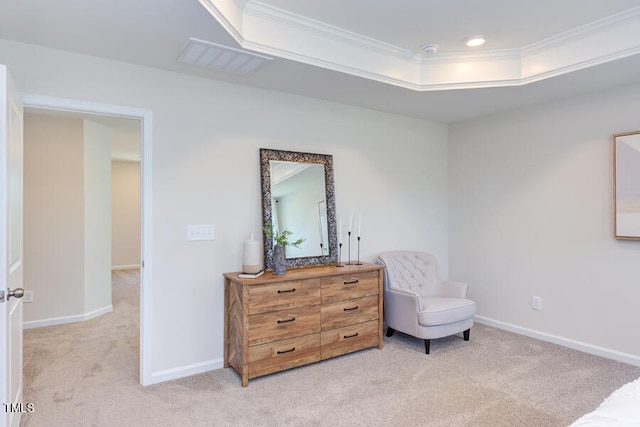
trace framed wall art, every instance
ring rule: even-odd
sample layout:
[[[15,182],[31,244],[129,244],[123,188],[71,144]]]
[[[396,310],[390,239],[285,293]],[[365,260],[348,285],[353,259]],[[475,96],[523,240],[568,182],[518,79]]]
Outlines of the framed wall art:
[[[613,192],[614,214],[614,237],[617,239],[640,240],[640,131],[613,135]]]

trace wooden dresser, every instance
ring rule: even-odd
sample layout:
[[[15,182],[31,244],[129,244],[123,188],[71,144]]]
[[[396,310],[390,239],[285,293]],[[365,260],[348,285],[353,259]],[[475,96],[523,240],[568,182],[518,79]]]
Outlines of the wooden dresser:
[[[247,386],[249,379],[375,346],[382,349],[383,266],[371,264],[360,265],[325,266],[290,269],[283,275],[274,275],[270,270],[257,279],[240,279],[238,273],[225,273],[225,294],[224,367],[231,367],[242,376],[242,386]]]

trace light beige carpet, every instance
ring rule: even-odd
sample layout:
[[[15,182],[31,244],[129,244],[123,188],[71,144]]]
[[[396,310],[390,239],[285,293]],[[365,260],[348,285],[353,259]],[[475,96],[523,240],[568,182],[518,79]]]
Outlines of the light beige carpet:
[[[370,349],[315,364],[252,380],[247,388],[242,388],[239,376],[228,368],[147,387],[138,385],[138,355],[139,305],[137,272],[114,272],[114,312],[80,324],[65,325],[25,331],[25,401],[34,403],[36,412],[23,415],[23,426],[430,426],[565,426],[596,407],[615,389],[640,376],[640,368],[583,353],[482,325],[473,326],[470,343],[454,337],[433,341],[430,355],[425,355],[422,342],[399,333],[384,340],[384,350]]]

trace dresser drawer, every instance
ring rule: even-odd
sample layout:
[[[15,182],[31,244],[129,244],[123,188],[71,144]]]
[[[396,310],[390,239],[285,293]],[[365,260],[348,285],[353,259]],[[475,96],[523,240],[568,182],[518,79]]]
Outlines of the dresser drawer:
[[[322,331],[378,319],[379,315],[378,295],[364,297],[334,302],[322,305],[321,310]]]
[[[322,359],[324,359],[378,345],[379,343],[379,325],[377,320],[366,322],[345,327],[321,332],[321,353]]]
[[[370,271],[366,272],[348,273],[341,275],[322,278],[321,287],[322,303],[346,299],[356,298],[366,296],[379,294],[378,271]]]
[[[326,265],[294,269],[283,275],[276,275],[269,271],[254,279],[241,278],[239,273],[225,273],[224,354],[224,367],[231,367],[241,376],[243,388],[248,385],[249,379],[312,363],[370,347],[382,348],[382,296],[381,283],[382,266],[365,263],[359,265],[338,266]]]
[[[259,314],[249,316],[248,345],[250,346],[293,337],[320,332],[320,305],[302,307]]]
[[[248,290],[249,298],[249,315],[304,306],[320,304],[320,279],[302,279],[278,283],[251,286]]]
[[[320,333],[314,333],[309,335],[277,341],[265,344],[249,347],[248,353],[249,371],[249,377],[251,378],[318,361],[320,360]]]

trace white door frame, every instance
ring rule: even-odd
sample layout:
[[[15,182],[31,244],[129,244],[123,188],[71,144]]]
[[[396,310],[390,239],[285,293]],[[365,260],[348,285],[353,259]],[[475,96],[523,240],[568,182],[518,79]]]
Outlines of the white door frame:
[[[141,255],[140,282],[140,385],[152,385],[151,357],[152,353],[152,262],[152,241],[153,235],[152,230],[152,111],[122,106],[22,93],[24,107],[31,107],[74,112],[105,115],[140,120],[142,124],[141,135]]]

